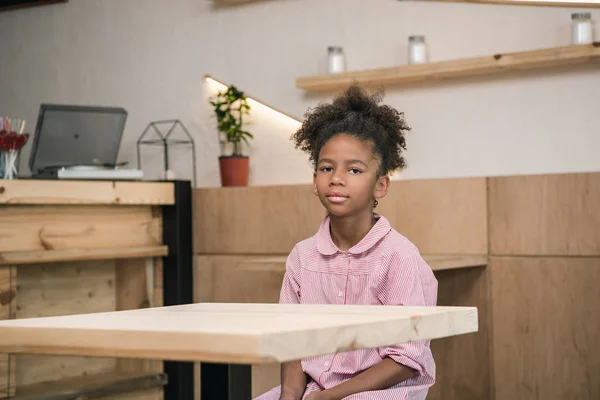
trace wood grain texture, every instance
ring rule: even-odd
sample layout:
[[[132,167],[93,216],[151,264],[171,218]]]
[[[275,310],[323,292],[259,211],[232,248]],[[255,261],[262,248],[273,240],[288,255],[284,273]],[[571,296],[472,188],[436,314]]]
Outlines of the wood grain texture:
[[[19,268],[17,275],[18,282],[16,302],[16,318],[20,319],[110,311],[115,310],[115,262],[108,260],[47,264]],[[92,375],[114,371],[116,363],[114,359],[99,357],[60,357],[40,355],[17,355],[16,360],[16,373],[17,395],[19,387],[46,381],[58,380],[64,378]]]
[[[116,260],[116,276],[115,280],[116,284],[115,290],[116,296],[116,311],[146,308],[151,306],[150,299],[153,299],[154,294],[154,276],[155,270],[151,271],[152,275],[151,283],[152,287],[148,287],[148,273],[147,268],[149,260],[137,258],[138,259]],[[136,358],[119,358],[117,361],[116,370],[127,373],[140,374],[159,373],[163,372],[163,366],[161,360],[151,360]],[[155,266],[154,262],[149,265]],[[152,397],[158,399],[163,397]]]
[[[11,318],[11,307],[13,304],[16,294],[16,281],[15,268],[8,266],[0,266],[0,320],[8,319]]]
[[[54,400],[91,399],[125,399],[142,389],[148,395],[156,391],[150,389],[162,388],[167,382],[167,377],[162,374],[145,374],[127,373],[118,371],[94,375],[61,379],[57,381],[42,382],[32,385],[20,387],[18,395],[15,400],[42,400],[50,398]],[[145,397],[146,399],[157,398],[156,397]]]
[[[194,194],[194,253],[207,254],[288,254],[296,243],[316,234],[324,215],[324,209],[313,193],[310,185],[293,185],[289,186],[195,189]],[[456,179],[422,180],[403,180],[393,181],[388,194],[375,210],[386,217],[395,229],[415,243],[422,253],[444,255],[453,254],[478,255],[487,254],[487,213],[486,182],[485,178],[462,178]]]
[[[103,400],[147,400],[164,399],[164,389],[160,388],[155,389],[143,390],[137,390],[133,392],[118,395],[108,396],[99,399]]]
[[[437,369],[436,383],[430,390],[427,399],[432,400],[476,400],[492,398],[491,368],[492,359],[490,354],[491,338],[491,312],[489,285],[489,272],[485,269],[474,268],[468,269],[441,271],[435,273],[438,280],[438,306],[468,306],[477,307],[479,319],[479,329],[477,333],[435,340],[430,343]]]
[[[57,262],[77,261],[86,260],[109,260],[140,257],[165,256],[168,254],[168,246],[140,246],[138,247],[128,247],[85,249],[52,250],[13,252],[6,252],[0,253],[0,265],[21,265]]]
[[[162,222],[159,210],[145,206],[118,207],[110,206],[80,206],[76,207],[54,206],[2,206],[0,210],[0,252],[16,252],[54,250],[117,248],[162,245]]]
[[[600,173],[579,173],[573,174],[539,175],[489,178],[490,214],[490,250],[493,255],[580,255],[593,256],[600,255],[600,213],[597,208],[600,203]]]
[[[258,364],[252,365],[251,372],[251,390],[253,398],[258,396],[281,384],[281,363],[267,363],[265,364]]]
[[[233,253],[262,253],[287,254],[298,241],[313,235],[317,230],[322,219],[325,215],[324,210],[317,197],[313,195],[310,185],[287,186],[195,189],[193,193],[194,243],[194,253],[228,254]]]
[[[81,181],[59,180],[25,180],[0,180],[0,204],[43,205],[74,205],[93,204],[116,205],[165,205],[174,204],[174,191],[173,184],[168,182],[141,182],[119,181]]]
[[[415,244],[422,254],[441,254],[478,255],[487,254],[487,193],[486,180],[482,178],[461,178],[453,179],[409,180],[393,181],[387,195],[375,210],[383,215],[389,220],[393,227]]]
[[[600,280],[600,258],[493,257],[488,268],[491,272],[492,286],[493,345],[496,400],[521,399],[557,399],[591,400],[600,398],[600,354],[597,350],[598,340],[600,336],[600,292],[597,287]]]
[[[14,267],[0,266],[0,320],[7,320],[11,318],[14,311],[13,309],[16,302],[16,270]],[[15,383],[15,377],[14,358],[6,353],[0,353],[0,398],[7,397],[14,395]]]
[[[163,306],[163,262],[162,258],[158,257],[154,259],[154,264],[153,295],[154,299],[151,305],[153,307],[159,307]]]
[[[539,69],[596,62],[600,59],[600,42],[587,45],[569,46],[527,51],[499,54],[461,59],[431,62],[423,64],[409,65],[340,73],[301,77],[296,80],[296,87],[309,91],[325,91],[342,90],[355,82],[365,86],[396,85],[427,81],[437,81],[446,79],[487,75]]]
[[[239,303],[277,303],[285,270],[285,257],[243,256],[194,256],[196,280],[194,294],[196,302]]]
[[[148,309],[42,318],[0,321],[1,351],[72,355],[125,357],[168,360],[251,363],[281,362],[322,354],[401,343],[411,340],[434,339],[477,331],[477,310],[472,307],[424,307],[305,305],[203,303]]]
[[[146,259],[125,259],[116,261],[115,272],[115,278],[116,286],[115,290],[116,298],[116,311],[129,310],[148,307],[150,294],[147,289],[146,272]]]

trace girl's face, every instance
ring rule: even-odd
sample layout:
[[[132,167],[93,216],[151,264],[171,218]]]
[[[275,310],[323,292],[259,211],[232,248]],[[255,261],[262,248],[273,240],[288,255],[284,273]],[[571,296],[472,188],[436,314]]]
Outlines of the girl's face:
[[[362,212],[371,214],[373,207],[373,200],[385,196],[389,183],[389,176],[376,177],[379,167],[379,160],[373,156],[372,144],[346,134],[338,134],[325,143],[320,152],[314,177],[314,191],[330,214],[340,217],[356,215]]]

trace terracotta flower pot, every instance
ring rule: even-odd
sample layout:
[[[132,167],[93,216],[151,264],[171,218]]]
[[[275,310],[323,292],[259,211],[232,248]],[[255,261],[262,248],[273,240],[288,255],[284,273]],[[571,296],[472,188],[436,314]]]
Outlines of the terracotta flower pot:
[[[221,180],[222,186],[248,186],[249,164],[249,158],[246,156],[220,156],[219,159]]]

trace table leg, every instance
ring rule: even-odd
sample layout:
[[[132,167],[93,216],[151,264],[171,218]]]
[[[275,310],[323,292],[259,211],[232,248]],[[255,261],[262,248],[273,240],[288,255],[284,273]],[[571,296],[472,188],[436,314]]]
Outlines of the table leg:
[[[201,400],[217,399],[228,400],[252,400],[251,383],[251,365],[231,364],[223,364],[201,363]]]
[[[163,258],[163,300],[164,306],[187,304],[193,303],[193,262],[192,227],[192,189],[189,181],[174,181],[175,199],[175,205],[162,206],[163,228],[163,241],[168,246],[169,252],[167,256]],[[190,362],[170,362],[164,362],[164,371],[168,377],[168,383],[165,387],[164,394],[164,400],[185,400],[194,398],[194,364]]]

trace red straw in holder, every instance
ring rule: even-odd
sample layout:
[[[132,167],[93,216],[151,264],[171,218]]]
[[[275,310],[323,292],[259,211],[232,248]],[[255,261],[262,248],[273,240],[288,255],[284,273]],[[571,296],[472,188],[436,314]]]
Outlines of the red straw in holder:
[[[28,133],[23,133],[25,126],[25,121],[14,119],[12,120],[7,117],[1,118],[2,126],[0,133],[0,154],[2,158],[1,163],[4,168],[3,178],[8,179],[13,179],[17,174],[17,169],[16,162],[19,152],[28,141],[30,134]]]

